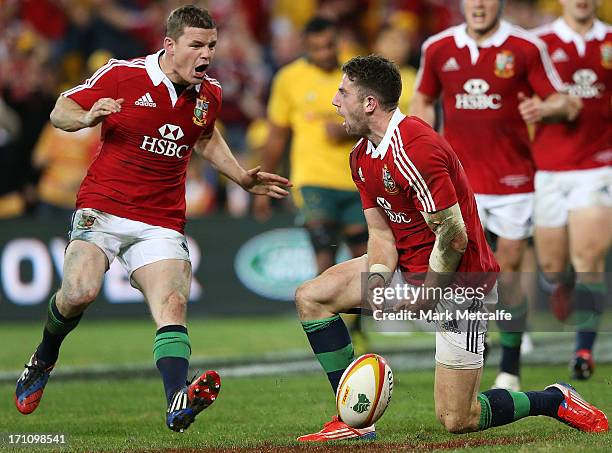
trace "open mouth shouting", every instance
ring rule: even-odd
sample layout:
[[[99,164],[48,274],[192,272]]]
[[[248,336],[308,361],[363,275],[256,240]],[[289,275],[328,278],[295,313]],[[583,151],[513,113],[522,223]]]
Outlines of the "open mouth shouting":
[[[208,64],[202,64],[200,65],[195,67],[194,72],[194,76],[199,79],[203,79],[205,76],[205,72],[208,66]]]

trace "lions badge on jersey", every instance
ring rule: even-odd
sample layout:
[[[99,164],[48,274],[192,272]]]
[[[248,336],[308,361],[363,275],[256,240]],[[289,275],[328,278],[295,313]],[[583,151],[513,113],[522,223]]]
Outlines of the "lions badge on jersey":
[[[194,124],[200,126],[204,126],[207,121],[206,117],[208,112],[209,102],[204,95],[196,100],[196,105],[194,109],[194,113],[193,120]]]
[[[514,75],[515,61],[514,55],[511,51],[503,50],[496,55],[495,64],[495,76],[502,78],[509,78]]]
[[[604,68],[608,69],[612,69],[612,42],[607,41],[600,46],[601,54],[601,63]]]
[[[384,188],[386,192],[392,195],[397,194],[399,190],[388,169],[386,164],[385,164],[382,171],[382,176],[383,180]]]

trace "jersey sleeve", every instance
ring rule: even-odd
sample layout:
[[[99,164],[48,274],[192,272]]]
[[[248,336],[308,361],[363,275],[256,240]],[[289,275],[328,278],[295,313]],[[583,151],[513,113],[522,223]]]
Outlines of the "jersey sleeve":
[[[433,60],[433,53],[428,41],[427,41],[422,45],[420,64],[416,79],[416,91],[432,98],[437,98],[441,92],[441,83],[435,71]]]
[[[290,86],[287,73],[281,70],[274,79],[272,86],[270,97],[267,110],[269,120],[276,125],[283,127],[288,127],[290,124]]]
[[[450,164],[448,154],[436,143],[422,142],[414,146],[408,155],[403,148],[399,149],[396,158],[396,166],[401,176],[400,185],[412,200],[418,210],[422,212],[436,212],[447,208],[453,205],[458,201],[450,173]]]
[[[351,153],[349,157],[350,161],[350,165],[352,178],[359,192],[362,204],[362,209],[364,210],[378,206],[375,199],[370,195],[369,195],[364,182],[363,182],[359,173],[359,168],[357,162],[357,154],[356,150],[364,140],[362,139],[355,147]]]
[[[108,98],[117,99],[118,89],[117,79],[118,71],[117,60],[111,59],[108,63],[99,69],[88,79],[84,83],[62,93],[61,95],[69,98],[78,103],[84,110],[90,110],[94,103],[101,98]]]
[[[547,50],[546,45],[540,38],[533,36],[533,41],[529,46],[527,61],[528,80],[532,89],[540,98],[544,99],[552,94],[565,91],[563,84],[551,60]]]

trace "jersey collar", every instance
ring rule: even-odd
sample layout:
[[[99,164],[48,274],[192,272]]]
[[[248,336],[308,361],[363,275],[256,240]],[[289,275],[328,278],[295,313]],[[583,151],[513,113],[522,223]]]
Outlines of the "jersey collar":
[[[165,51],[162,49],[157,52],[153,54],[146,56],[145,61],[145,66],[148,74],[155,87],[158,86],[166,77],[165,73],[161,69],[159,62],[159,56]]]
[[[467,46],[469,50],[472,64],[475,64],[478,59],[479,53],[479,48],[500,47],[507,40],[511,33],[512,25],[508,22],[504,20],[500,20],[499,28],[495,32],[494,34],[479,44],[467,33],[467,24],[465,23],[456,26],[453,34],[457,48],[462,48]]]
[[[399,124],[406,116],[397,108],[394,112],[391,118],[383,138],[376,148],[369,140],[368,142],[368,146],[366,150],[366,154],[372,154],[371,158],[379,158],[382,160],[385,156],[390,144],[390,141],[393,135],[395,130]]]
[[[599,20],[596,18],[590,30],[583,36],[573,30],[562,17],[561,17],[553,22],[552,27],[554,31],[564,42],[569,43],[573,41],[580,40],[588,41],[595,40],[601,41],[605,39],[607,33],[606,26]]]
[[[176,103],[178,98],[175,88],[171,81],[162,70],[159,64],[159,57],[165,51],[161,48],[158,52],[146,56],[145,61],[145,67],[148,75],[155,86],[159,86],[162,82],[166,85],[173,107]],[[200,84],[188,88],[188,89],[195,87],[196,92],[200,91]]]
[[[586,49],[586,42],[594,40],[601,41],[605,39],[607,32],[606,26],[596,18],[590,30],[583,36],[573,30],[562,17],[561,17],[553,22],[552,29],[557,36],[565,43],[574,43],[579,55],[583,56]]]

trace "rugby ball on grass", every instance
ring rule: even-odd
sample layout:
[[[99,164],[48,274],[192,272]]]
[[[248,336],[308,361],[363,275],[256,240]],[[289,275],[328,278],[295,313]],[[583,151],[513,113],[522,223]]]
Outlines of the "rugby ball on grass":
[[[382,416],[388,405],[391,398],[393,387],[393,375],[392,371],[384,358],[375,354],[367,354],[359,357],[345,370],[341,378],[336,395],[336,402],[338,414],[341,420],[353,428],[364,428],[372,425]]]

